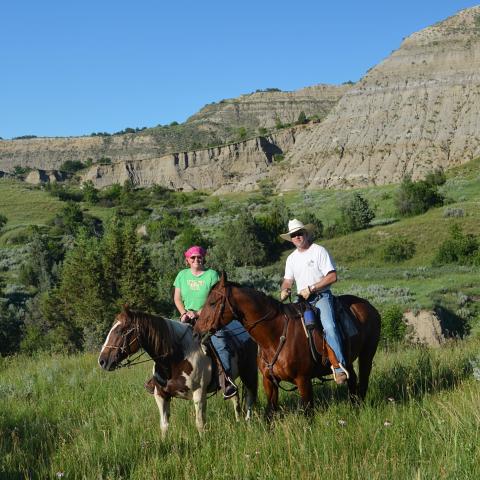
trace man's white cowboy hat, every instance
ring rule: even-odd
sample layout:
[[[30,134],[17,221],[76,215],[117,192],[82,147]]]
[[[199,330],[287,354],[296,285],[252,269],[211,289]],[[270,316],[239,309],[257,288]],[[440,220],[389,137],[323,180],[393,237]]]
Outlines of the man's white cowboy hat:
[[[288,221],[288,232],[280,235],[281,238],[288,241],[292,241],[290,235],[300,230],[304,230],[308,232],[312,232],[315,228],[313,224],[308,224],[304,225],[300,220],[295,219]]]

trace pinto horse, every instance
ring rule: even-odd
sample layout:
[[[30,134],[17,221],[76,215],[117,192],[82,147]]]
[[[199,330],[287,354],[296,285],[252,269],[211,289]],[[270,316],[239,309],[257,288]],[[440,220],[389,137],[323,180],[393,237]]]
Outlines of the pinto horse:
[[[260,347],[258,364],[263,377],[263,383],[267,399],[267,418],[278,408],[278,390],[280,381],[286,381],[295,384],[299,391],[303,407],[308,411],[312,409],[314,404],[313,397],[312,378],[325,376],[332,373],[329,365],[315,361],[310,351],[308,342],[297,305],[285,305],[266,295],[251,288],[228,282],[224,272],[220,280],[211,290],[194,329],[200,333],[216,331],[235,318],[241,322]],[[346,368],[349,373],[348,386],[351,401],[363,400],[366,394],[374,355],[379,341],[381,324],[379,313],[367,300],[351,295],[338,296],[344,307],[352,313],[358,334],[351,338],[344,347],[348,358]],[[359,383],[357,386],[357,376],[353,368],[353,361],[358,357]]]
[[[161,388],[155,387],[154,395],[160,414],[160,425],[163,438],[166,434],[169,426],[170,402],[172,397],[193,400],[196,414],[196,426],[199,432],[203,432],[205,427],[206,399],[207,393],[215,393],[219,388],[215,379],[215,370],[214,360],[204,352],[198,337],[193,335],[193,330],[189,325],[142,312],[129,310],[127,306],[116,316],[115,321],[106,338],[98,359],[99,365],[108,372],[122,366],[121,362],[142,349],[155,361],[154,369],[166,382]],[[257,346],[253,340],[249,338],[240,352],[235,352],[232,356],[232,373],[234,377],[240,376],[246,392],[247,421],[252,416],[252,409],[257,397],[258,377],[256,361],[257,357]],[[233,399],[236,420],[239,420],[241,412],[240,401],[237,394]]]

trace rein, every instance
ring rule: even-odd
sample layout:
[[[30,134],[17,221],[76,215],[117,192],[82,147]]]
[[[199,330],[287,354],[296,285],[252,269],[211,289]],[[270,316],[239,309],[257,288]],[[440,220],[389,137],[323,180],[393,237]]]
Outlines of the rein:
[[[273,372],[273,368],[286,342],[287,337],[286,336],[288,328],[289,318],[284,312],[284,317],[285,319],[283,331],[281,337],[280,335],[280,340],[275,353],[273,357],[271,362],[269,363],[264,359],[262,353],[262,359],[265,363],[268,369],[269,369],[269,373],[273,383],[277,386],[276,387],[288,392],[298,389],[295,385],[290,388],[286,388],[281,386]],[[258,322],[253,325],[255,326]]]
[[[273,373],[274,366],[286,342],[287,338],[286,336],[290,318],[283,312],[284,320],[285,318],[283,331],[280,337],[279,343],[272,359],[271,362],[267,362],[263,356],[263,353],[261,356],[268,369],[273,382],[277,387],[285,391],[289,392],[297,389],[297,387],[287,388],[281,386]],[[222,301],[218,318],[222,317],[226,305],[228,306],[234,318],[240,319],[245,318],[243,314],[240,315],[233,307],[229,297],[230,292],[230,288],[226,286],[223,293],[216,291],[216,293],[221,297]],[[253,329],[262,322],[273,319],[276,312],[274,309],[270,309],[267,313],[257,320],[251,325],[246,328],[249,335]]]

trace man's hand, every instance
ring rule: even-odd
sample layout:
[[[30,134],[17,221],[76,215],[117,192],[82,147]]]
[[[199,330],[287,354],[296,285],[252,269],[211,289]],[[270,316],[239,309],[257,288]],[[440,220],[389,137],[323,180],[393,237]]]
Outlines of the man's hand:
[[[289,288],[284,288],[286,289],[282,289],[280,293],[280,301],[282,301],[282,302],[289,297],[290,297],[291,293],[291,289]]]
[[[308,287],[299,291],[298,294],[306,300],[310,297],[311,293],[311,291],[309,287]]]

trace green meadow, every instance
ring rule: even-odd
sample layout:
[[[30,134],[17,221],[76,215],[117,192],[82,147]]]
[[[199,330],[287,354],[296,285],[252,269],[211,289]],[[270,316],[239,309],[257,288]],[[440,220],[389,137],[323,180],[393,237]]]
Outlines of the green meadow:
[[[261,387],[256,416],[250,423],[234,423],[232,407],[217,395],[208,401],[208,431],[201,437],[194,427],[193,403],[173,399],[171,425],[167,439],[161,440],[157,406],[141,385],[149,376],[151,364],[105,373],[98,367],[94,353],[79,353],[71,356],[46,353],[0,357],[0,479],[70,478],[75,479],[202,479],[206,478],[235,479],[319,478],[364,479],[480,479],[480,274],[478,266],[436,265],[434,259],[442,242],[448,238],[451,227],[457,223],[465,234],[480,235],[480,160],[447,171],[447,182],[439,188],[447,200],[445,205],[410,218],[397,218],[394,208],[395,185],[356,189],[375,209],[376,217],[370,228],[321,241],[337,260],[340,281],[335,286],[336,293],[352,293],[368,298],[381,312],[392,303],[404,310],[434,309],[449,319],[466,326],[464,339],[451,339],[438,349],[400,344],[381,349],[376,356],[366,403],[360,408],[351,407],[344,387],[337,387],[330,382],[315,385],[317,407],[312,417],[306,418],[298,409],[298,394],[281,392],[282,410],[271,424],[262,419],[265,400]],[[14,294],[30,226],[49,226],[65,204],[42,189],[11,180],[0,180],[0,212],[9,220],[0,233],[2,261],[1,279]],[[171,194],[169,209],[205,208],[206,214],[192,214],[192,223],[211,239],[227,220],[248,209],[257,215],[271,201],[259,193],[226,195],[218,197],[199,192],[191,194]],[[327,227],[339,217],[338,207],[353,191],[318,191],[278,193],[271,198],[284,203],[299,219],[305,210],[314,211]],[[287,252],[277,262],[263,267],[238,268],[233,279],[270,279],[271,293],[276,295]],[[384,244],[391,238],[405,238],[415,243],[414,256],[396,264],[384,260]],[[148,221],[148,215],[161,213],[165,207],[150,191],[139,192],[146,206],[138,221]],[[83,211],[105,221],[114,209],[80,203]]]
[[[349,405],[345,387],[337,387],[331,383],[315,385],[317,407],[310,418],[298,411],[298,394],[281,392],[282,410],[270,424],[263,419],[264,395],[261,391],[255,417],[248,423],[235,423],[231,406],[217,395],[208,400],[206,433],[200,437],[195,428],[193,402],[173,399],[170,429],[165,440],[161,440],[158,411],[154,399],[141,387],[151,371],[148,364],[112,372],[101,371],[93,354],[18,356],[0,359],[0,479],[152,479],[156,478],[189,479],[219,478],[250,479],[304,478],[385,479],[395,478],[442,479],[474,479],[480,476],[480,344],[479,338],[451,343],[437,349],[422,347],[380,351],[375,360],[366,404],[358,409]]]

